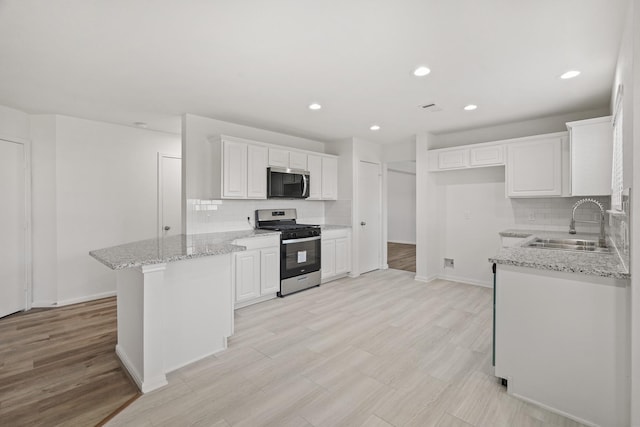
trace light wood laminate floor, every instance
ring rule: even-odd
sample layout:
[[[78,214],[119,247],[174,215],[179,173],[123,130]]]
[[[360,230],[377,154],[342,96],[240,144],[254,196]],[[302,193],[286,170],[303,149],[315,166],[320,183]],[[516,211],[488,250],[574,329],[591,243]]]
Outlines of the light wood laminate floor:
[[[35,310],[6,317],[0,320],[0,426],[94,426],[139,394],[135,385],[120,366],[115,354],[116,334],[116,298],[109,298],[81,304],[53,309]]]
[[[396,270],[371,272],[356,279],[346,278],[281,299],[275,299],[236,311],[236,333],[229,341],[229,349],[171,373],[168,386],[143,396],[110,421],[109,426],[284,426],[455,426],[528,427],[575,426],[579,424],[509,396],[494,377],[491,363],[492,293],[490,289],[444,281],[421,283],[413,280],[413,273]]]
[[[389,268],[414,272],[416,272],[416,245],[412,244],[407,244],[388,242],[387,245],[387,255]]]

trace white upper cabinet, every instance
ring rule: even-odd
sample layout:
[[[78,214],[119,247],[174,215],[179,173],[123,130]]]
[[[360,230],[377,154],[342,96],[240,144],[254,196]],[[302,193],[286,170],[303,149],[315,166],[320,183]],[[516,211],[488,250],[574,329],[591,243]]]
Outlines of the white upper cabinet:
[[[223,180],[222,198],[247,198],[247,144],[238,142],[227,141],[225,140],[222,145],[222,150],[223,164],[222,166]]]
[[[571,174],[571,195],[578,196],[611,195],[611,176],[613,145],[613,132],[610,116],[566,123],[569,133],[571,160],[570,166]]]
[[[322,157],[314,155],[309,154],[307,163],[308,169],[310,173],[310,183],[309,200],[320,200],[322,197]]]
[[[337,168],[338,162],[336,157],[322,157],[322,196],[322,200],[337,200],[338,187],[337,176]]]
[[[307,154],[299,152],[291,151],[289,154],[289,167],[292,169],[304,170],[308,170],[307,167]]]
[[[469,165],[473,167],[483,166],[504,165],[504,145],[493,145],[495,146],[471,147],[469,150]]]
[[[522,142],[512,143],[507,146],[506,181],[508,197],[527,197],[562,196],[562,151],[563,138],[559,136],[549,137],[543,137],[532,139]]]
[[[247,198],[252,199],[266,199],[267,191],[267,173],[268,151],[267,147],[252,145],[248,145],[247,150]]]
[[[438,169],[442,170],[447,169],[453,169],[466,168],[469,163],[469,149],[461,149],[459,150],[454,150],[446,151],[438,153]]]
[[[475,168],[493,166],[500,166],[505,164],[505,144],[493,142],[489,143],[474,144],[452,148],[429,150],[429,171],[442,171],[460,169]]]
[[[266,192],[267,148],[262,146],[257,146],[251,145],[241,142],[222,140],[222,198],[227,199],[266,199]]]
[[[268,150],[268,162],[269,166],[289,168],[289,151],[284,149],[272,148],[270,147]]]
[[[309,200],[336,200],[338,189],[337,177],[338,159],[335,155],[299,150],[292,150],[269,144],[226,135],[210,136],[209,141],[212,145],[212,167],[221,169],[219,174],[213,174],[212,190],[209,197],[216,199],[267,199],[267,170],[269,166],[310,171],[310,195]]]

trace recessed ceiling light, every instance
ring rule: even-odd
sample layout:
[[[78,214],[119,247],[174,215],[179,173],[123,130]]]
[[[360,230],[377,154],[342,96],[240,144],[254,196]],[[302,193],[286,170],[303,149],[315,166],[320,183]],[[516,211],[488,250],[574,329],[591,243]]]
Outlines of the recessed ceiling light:
[[[464,110],[469,111],[470,111],[474,110],[478,108],[477,105],[471,104],[464,106]]]
[[[576,70],[572,70],[566,72],[559,77],[562,79],[570,79],[578,76],[581,72]]]
[[[312,110],[319,110],[323,107],[318,103],[313,103],[309,105],[308,108]]]
[[[414,75],[420,77],[428,75],[431,71],[428,67],[424,66],[420,66],[416,68],[413,73]]]
[[[381,129],[382,128],[378,125],[372,125],[370,128],[370,130],[375,131],[377,131]]]

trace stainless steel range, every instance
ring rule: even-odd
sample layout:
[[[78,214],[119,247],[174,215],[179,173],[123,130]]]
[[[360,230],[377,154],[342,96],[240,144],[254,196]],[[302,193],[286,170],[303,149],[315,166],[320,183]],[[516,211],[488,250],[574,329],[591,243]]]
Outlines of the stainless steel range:
[[[256,210],[256,228],[280,231],[281,235],[280,275],[281,281],[281,288],[278,296],[284,296],[320,285],[321,273],[321,231],[319,225],[297,224],[297,209],[272,210]]]

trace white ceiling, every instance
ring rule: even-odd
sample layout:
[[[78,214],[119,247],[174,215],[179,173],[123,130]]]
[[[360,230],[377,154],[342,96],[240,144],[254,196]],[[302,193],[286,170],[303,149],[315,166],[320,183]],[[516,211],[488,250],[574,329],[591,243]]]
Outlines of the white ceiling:
[[[192,113],[324,141],[354,136],[385,143],[407,140],[418,131],[441,133],[608,106],[627,0],[547,0],[525,1],[503,0],[270,0],[237,1],[173,0],[0,0],[0,104],[34,113],[58,113],[117,123],[147,122],[150,128],[180,132],[180,114]],[[411,75],[414,67],[428,64],[433,73],[420,79]],[[577,79],[564,81],[557,77],[571,68],[583,71]],[[443,111],[427,113],[418,106],[435,102]],[[314,112],[306,108],[311,101],[323,104],[322,110]],[[480,107],[471,113],[461,110],[469,102]],[[376,133],[368,129],[374,122],[383,128]]]

